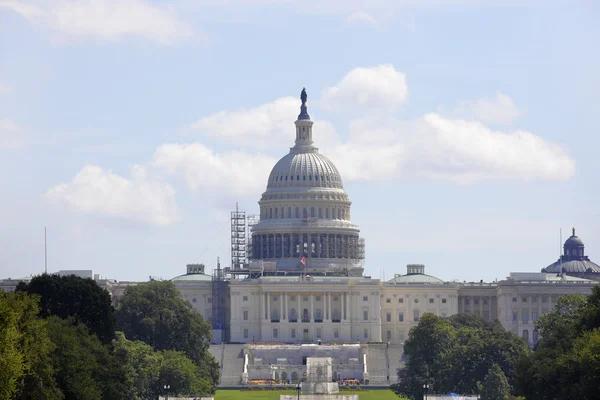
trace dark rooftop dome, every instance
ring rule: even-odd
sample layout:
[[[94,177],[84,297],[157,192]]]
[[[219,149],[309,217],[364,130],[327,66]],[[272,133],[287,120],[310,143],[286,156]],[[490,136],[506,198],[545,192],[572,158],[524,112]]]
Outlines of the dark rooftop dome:
[[[600,274],[600,266],[589,259],[585,254],[585,249],[582,240],[575,235],[575,227],[572,230],[572,236],[567,239],[564,244],[564,254],[560,257],[558,261],[543,269],[542,272],[551,273],[560,273],[564,272],[568,275],[574,275],[578,276],[588,274]]]

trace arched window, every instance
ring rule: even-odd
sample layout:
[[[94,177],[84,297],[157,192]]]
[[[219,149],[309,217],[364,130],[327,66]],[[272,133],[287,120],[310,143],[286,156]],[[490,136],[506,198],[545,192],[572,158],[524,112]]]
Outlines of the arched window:
[[[289,318],[290,322],[296,322],[297,320],[297,312],[294,307],[290,311]]]
[[[340,310],[338,309],[333,309],[332,312],[332,320],[337,321],[341,320],[340,319]]]
[[[317,308],[315,311],[315,320],[320,321],[322,321],[322,313],[321,309]]]
[[[414,317],[414,321],[417,322],[420,320],[420,314],[418,309],[414,309],[416,310],[413,310]]]
[[[298,375],[296,371],[293,371],[291,375],[292,382],[293,381],[297,381],[298,379]]]
[[[279,380],[279,372],[275,371],[274,379],[277,381]]]
[[[322,209],[320,206],[318,209],[318,218],[320,218],[321,220],[322,216]]]
[[[536,344],[538,342],[539,338],[538,331],[536,330],[534,330],[532,335],[533,337],[533,343]]]
[[[529,341],[529,334],[528,330],[523,330],[522,336],[528,343]]]
[[[287,372],[283,371],[285,372],[282,372],[281,377],[281,379],[287,383],[288,377]]]
[[[309,312],[308,309],[304,309],[303,312],[303,319],[302,317],[303,322],[309,322],[310,318]]]

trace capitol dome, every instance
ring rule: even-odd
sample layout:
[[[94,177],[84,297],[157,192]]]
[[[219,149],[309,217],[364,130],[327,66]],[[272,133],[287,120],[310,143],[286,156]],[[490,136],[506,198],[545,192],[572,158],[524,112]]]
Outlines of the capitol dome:
[[[562,254],[558,261],[541,270],[542,272],[549,273],[565,274],[571,276],[590,279],[600,280],[600,265],[593,262],[585,254],[585,249],[583,241],[575,235],[575,227],[572,231],[572,236],[565,241]]]
[[[351,203],[344,189],[341,175],[331,160],[321,154],[313,144],[313,122],[308,114],[306,104],[306,91],[303,89],[301,96],[302,101],[300,114],[295,122],[296,130],[295,145],[274,166],[268,178],[267,187],[260,200],[260,221],[252,227],[251,268],[259,268],[265,274],[297,274],[302,273],[334,275],[362,275],[364,255],[364,240],[360,238],[358,227],[350,221],[350,211]]]

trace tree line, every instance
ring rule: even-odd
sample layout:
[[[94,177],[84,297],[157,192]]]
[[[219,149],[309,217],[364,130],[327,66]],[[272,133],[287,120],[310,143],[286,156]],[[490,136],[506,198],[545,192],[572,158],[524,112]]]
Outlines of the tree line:
[[[219,365],[208,351],[212,327],[182,298],[171,281],[154,281],[127,288],[116,311],[112,306],[110,294],[91,279],[45,274],[34,278],[28,283],[20,283],[14,293],[0,293],[0,399],[94,400],[154,400],[165,393],[165,385],[169,386],[169,394],[200,396],[214,393],[219,377]]]
[[[418,325],[412,328],[404,346],[405,366],[398,371],[398,383],[391,387],[397,394],[420,400],[427,393],[447,394],[452,393],[478,395],[481,400],[506,400],[514,398],[533,400],[589,400],[600,399],[600,314],[600,287],[595,286],[590,295],[566,295],[559,298],[556,306],[551,312],[543,314],[535,325],[540,338],[532,350],[524,339],[504,329],[498,321],[485,321],[480,317],[469,314],[458,314],[448,318],[441,318],[431,314],[424,314]]]

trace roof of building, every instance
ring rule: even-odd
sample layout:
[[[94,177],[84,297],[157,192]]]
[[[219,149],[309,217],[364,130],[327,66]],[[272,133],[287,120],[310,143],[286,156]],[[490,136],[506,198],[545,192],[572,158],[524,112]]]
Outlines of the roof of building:
[[[543,268],[543,272],[550,273],[561,273],[563,270],[567,273],[590,273],[588,272],[596,273],[600,273],[600,266],[592,261],[586,260],[577,260],[563,261],[559,260],[544,269]]]
[[[396,283],[400,284],[407,283],[426,283],[430,284],[435,283],[435,284],[444,283],[443,280],[433,276],[425,274],[410,274],[404,275],[396,274],[394,278],[390,279],[387,283]]]
[[[171,281],[211,281],[212,277],[208,275],[201,273],[187,273],[189,274],[185,274],[172,278]]]
[[[319,153],[317,149],[309,150],[302,150],[292,149],[290,153],[281,158],[275,165],[270,174],[267,189],[273,188],[294,187],[312,187],[342,189],[343,185],[341,175],[331,160]]]

